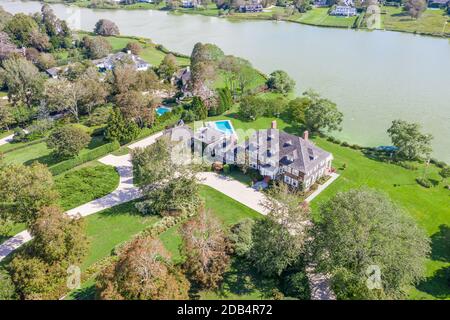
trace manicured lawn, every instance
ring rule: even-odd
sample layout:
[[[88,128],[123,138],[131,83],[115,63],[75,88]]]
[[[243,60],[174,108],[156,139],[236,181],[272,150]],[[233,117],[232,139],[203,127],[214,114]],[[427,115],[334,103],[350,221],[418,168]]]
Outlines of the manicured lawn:
[[[13,133],[10,129],[9,131],[4,131],[0,132],[0,138],[3,138],[12,134]]]
[[[119,183],[119,176],[114,167],[102,164],[98,164],[94,166],[90,166],[70,171],[55,177],[55,182],[56,188],[60,194],[60,205],[64,210],[68,210],[74,208],[91,201],[102,197],[110,193],[116,189]]]
[[[450,16],[446,14],[443,10],[428,9],[423,13],[421,17],[417,19],[413,19],[404,12],[402,8],[390,7],[383,7],[381,12],[386,12],[386,14],[382,14],[383,27],[388,30],[412,32],[439,35],[443,35],[443,31],[448,36],[450,36],[450,26],[447,24],[444,29],[445,22],[450,21]]]
[[[344,27],[348,28],[353,26],[354,23],[358,16],[358,15],[351,17],[346,17],[330,16],[328,13],[329,8],[314,8],[308,11],[297,18],[292,19],[292,21],[300,22],[306,24],[321,26],[338,27]]]
[[[154,66],[158,66],[164,58],[166,54],[162,51],[156,48],[157,47],[153,44],[146,43],[145,39],[141,39],[124,37],[106,37],[105,39],[112,45],[113,51],[117,52],[123,50],[129,42],[136,42],[140,44],[143,49],[139,54],[140,57],[146,61]],[[190,63],[188,58],[180,57],[176,57],[177,61],[180,66],[184,66]]]
[[[417,289],[411,290],[410,297],[415,299],[450,298],[450,289],[445,278],[445,270],[450,268],[450,191],[443,188],[443,183],[429,189],[419,186],[414,179],[423,176],[425,165],[420,165],[418,170],[409,170],[396,165],[383,162],[367,157],[360,151],[334,144],[322,138],[313,138],[317,145],[334,154],[333,167],[340,169],[345,162],[347,169],[338,171],[342,175],[312,202],[312,206],[315,213],[320,203],[325,201],[340,191],[366,186],[385,193],[398,205],[404,208],[428,234],[432,240],[432,254],[427,265],[427,280],[420,284]],[[228,114],[211,118],[211,120],[230,119],[239,135],[246,135],[238,129],[246,130],[252,128],[256,129],[269,128],[273,118],[260,118],[253,122],[244,122],[235,118],[236,115],[233,110]],[[301,130],[288,124],[281,119],[277,119],[278,128],[293,134],[300,135]],[[435,182],[439,182],[438,168],[432,165],[427,170],[427,176]]]
[[[0,151],[4,152],[4,161],[7,163],[17,163],[30,164],[36,161],[51,166],[61,161],[60,159],[57,159],[52,156],[52,150],[48,148],[45,141],[37,143],[30,142],[14,144],[11,143],[0,146]],[[87,148],[83,149],[80,153],[80,155],[85,153],[105,143],[103,137],[96,136],[92,138],[92,139]],[[7,152],[19,145],[28,146],[26,147],[11,151]]]

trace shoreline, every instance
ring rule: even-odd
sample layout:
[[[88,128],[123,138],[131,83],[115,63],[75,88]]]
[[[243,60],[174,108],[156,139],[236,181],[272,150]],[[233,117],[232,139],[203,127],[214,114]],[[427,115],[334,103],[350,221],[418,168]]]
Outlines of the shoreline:
[[[346,29],[368,31],[382,31],[397,32],[436,38],[446,39],[450,39],[450,32],[446,32],[445,34],[438,34],[430,32],[423,32],[415,30],[411,31],[399,29],[382,28],[371,30],[365,27],[332,25],[318,24],[309,22],[290,19],[289,17],[285,18],[275,19],[269,15],[255,15],[251,14],[247,15],[228,15],[230,14],[221,15],[211,14],[210,10],[206,9],[202,10],[189,9],[179,8],[174,10],[166,9],[162,7],[158,7],[144,3],[136,3],[136,5],[122,5],[120,4],[115,6],[103,5],[93,8],[88,7],[88,5],[82,5],[77,1],[70,3],[60,0],[33,0],[41,3],[52,4],[59,4],[81,8],[96,10],[128,10],[132,11],[145,10],[159,11],[174,15],[181,15],[185,14],[192,15],[199,15],[207,17],[212,17],[230,20],[231,21],[264,21],[283,22],[294,23],[314,27],[327,28]],[[450,14],[448,17],[448,22],[450,22]],[[357,18],[358,20],[361,16],[361,13]]]

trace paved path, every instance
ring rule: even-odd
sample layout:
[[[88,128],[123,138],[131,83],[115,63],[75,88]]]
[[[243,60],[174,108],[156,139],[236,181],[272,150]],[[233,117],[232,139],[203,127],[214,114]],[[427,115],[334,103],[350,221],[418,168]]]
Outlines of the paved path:
[[[305,199],[306,202],[310,202],[316,197],[333,182],[339,177],[339,174],[335,173],[331,173],[331,178],[321,185],[319,185],[318,189],[315,191]]]
[[[14,135],[12,134],[3,138],[0,138],[0,146],[11,142]]]

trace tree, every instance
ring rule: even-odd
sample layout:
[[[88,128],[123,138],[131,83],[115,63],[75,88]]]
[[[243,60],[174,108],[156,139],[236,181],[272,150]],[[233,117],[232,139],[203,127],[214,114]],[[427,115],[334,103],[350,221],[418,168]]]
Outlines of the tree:
[[[288,102],[287,111],[288,117],[291,121],[297,125],[304,125],[306,122],[306,111],[311,104],[311,100],[309,98],[305,97],[298,97]]]
[[[433,138],[431,134],[422,134],[420,124],[416,123],[411,123],[401,120],[393,120],[391,127],[387,131],[387,132],[391,139],[393,145],[398,148],[397,154],[405,159],[412,160],[425,157],[429,157],[432,151],[431,142]]]
[[[161,139],[157,139],[156,142],[143,149],[139,148],[131,150],[131,156],[133,167],[135,182],[139,187],[143,188],[161,183],[163,181],[170,180],[173,176],[174,172],[171,161],[171,152],[168,139],[163,138]]]
[[[253,244],[249,253],[249,257],[253,264],[260,273],[267,276],[279,276],[284,270],[295,262],[304,251],[304,246],[305,240],[308,234],[308,222],[310,210],[306,203],[300,203],[298,195],[289,191],[288,186],[280,183],[275,185],[270,191],[268,199],[264,205],[267,209],[269,213],[265,219],[258,220],[255,224],[252,231],[252,238]]]
[[[206,106],[203,102],[200,97],[194,96],[191,104],[191,108],[193,112],[194,112],[196,116],[196,120],[203,120],[207,118],[208,116],[208,110]]]
[[[217,89],[218,97],[218,101],[217,105],[213,107],[208,110],[208,115],[213,116],[222,114],[229,110],[233,105],[233,100],[231,90],[227,87],[223,88],[221,88]]]
[[[17,299],[14,285],[10,276],[6,271],[0,271],[0,300],[15,300]]]
[[[406,0],[404,3],[404,10],[406,10],[411,17],[415,19],[419,18],[426,9],[427,7],[427,1],[423,0]]]
[[[430,250],[429,241],[426,235],[407,214],[394,205],[384,194],[368,189],[357,189],[346,192],[340,192],[327,202],[321,205],[319,212],[320,216],[312,230],[313,257],[319,271],[331,274],[333,290],[340,299],[394,299],[404,297],[407,287],[416,283],[423,278],[426,258]],[[382,279],[377,279],[379,270]],[[369,289],[368,283],[373,286]]]
[[[228,242],[219,222],[212,214],[202,209],[197,216],[184,224],[181,229],[182,241],[182,253],[186,258],[183,266],[191,279],[203,289],[216,289],[223,279],[223,275],[230,263],[230,258],[228,254]]]
[[[265,103],[264,99],[252,95],[250,96],[246,96],[241,99],[238,113],[240,118],[247,121],[253,121],[263,115],[265,111]]]
[[[255,220],[247,218],[232,226],[231,230],[231,234],[229,237],[233,247],[233,251],[235,255],[239,257],[248,258],[249,253],[253,245],[252,236],[252,230],[255,224]]]
[[[105,138],[110,141],[116,140],[121,144],[127,143],[135,139],[138,135],[140,130],[136,123],[132,121],[126,121],[123,116],[119,108],[114,108],[114,109],[109,116],[105,130]]]
[[[84,37],[83,40],[83,46],[86,50],[89,57],[89,58],[94,59],[99,59],[104,57],[110,53],[112,49],[112,48],[109,42],[105,39],[101,37]]]
[[[283,114],[286,108],[287,104],[286,99],[283,97],[278,96],[278,97],[273,98],[269,99],[266,99],[265,103],[266,103],[264,114],[265,116],[272,117],[280,117],[281,114]]]
[[[132,54],[139,55],[142,50],[142,49],[141,45],[137,42],[133,42],[128,42],[125,48],[126,51],[130,51]]]
[[[0,217],[6,217],[12,221],[18,223],[25,223],[30,224],[35,220],[38,212],[41,207],[50,205],[56,202],[58,198],[58,194],[55,189],[52,175],[48,170],[46,166],[38,163],[35,163],[30,166],[26,166],[19,164],[9,164],[5,165],[0,168],[0,184],[2,187],[0,190]]]
[[[23,58],[15,57],[13,56],[3,62],[3,75],[8,91],[8,98],[15,105],[19,103],[23,103],[30,108],[39,100],[42,94],[43,90],[44,79],[35,66],[30,62]]]
[[[50,79],[46,82],[45,87],[44,96],[49,107],[55,111],[69,111],[76,121],[79,122],[80,109],[83,99],[86,99],[86,96],[89,96],[89,87],[88,89],[82,81],[71,81],[64,79]],[[99,91],[99,95],[103,94]]]
[[[35,63],[38,68],[40,68],[40,70],[46,70],[56,66],[58,64],[57,63],[52,54],[48,53],[41,53],[37,58]]]
[[[171,257],[160,240],[148,237],[138,237],[125,247],[119,256],[118,261],[105,268],[97,278],[96,285],[97,295],[100,299],[115,300],[171,300],[188,299],[189,283],[184,276],[170,260]]]
[[[166,55],[165,56],[163,60],[160,64],[158,68],[158,73],[160,77],[166,80],[170,80],[173,75],[178,69],[178,64],[176,58],[173,54],[170,53]]]
[[[3,30],[8,33],[11,38],[16,44],[21,47],[25,47],[32,46],[31,37],[34,32],[39,32],[39,28],[35,20],[30,16],[22,13],[18,13],[13,16],[6,24]]]
[[[446,181],[449,177],[450,179],[450,167],[447,166],[443,168],[439,171],[439,175],[442,177],[442,181]]]
[[[147,185],[142,186],[141,189],[145,197],[145,200],[136,204],[136,208],[143,214],[158,214],[162,216],[176,216],[178,215],[197,211],[202,201],[199,195],[199,187],[194,175],[185,172],[182,175],[172,178],[168,181],[160,181],[159,186],[155,185],[151,186]],[[171,167],[172,171],[175,168]]]
[[[115,36],[120,34],[119,29],[115,23],[109,20],[105,19],[100,19],[96,24],[94,29],[94,33],[95,33],[102,36]]]
[[[120,109],[126,120],[131,121],[135,121],[141,129],[145,126],[153,124],[155,117],[155,109],[151,99],[148,95],[143,95],[141,91],[131,90],[124,93],[120,94],[116,96],[116,104]]]
[[[0,105],[0,128],[3,129],[9,130],[9,126],[15,122],[15,120],[13,116],[12,111],[10,106],[5,104],[6,105]]]
[[[311,103],[308,107],[305,112],[305,119],[307,128],[312,132],[320,132],[326,130],[328,131],[341,130],[341,124],[343,120],[343,114],[338,109],[335,103],[327,99],[321,98],[318,94],[313,91],[308,91],[304,93],[311,101]]]
[[[286,72],[281,70],[278,70],[271,73],[267,82],[268,87],[272,90],[279,93],[286,94],[294,89],[295,85],[295,81],[289,77],[289,76]]]
[[[84,111],[90,114],[95,108],[104,104],[108,95],[108,89],[104,82],[99,79],[98,73],[95,67],[88,67],[81,75],[78,80],[78,85],[82,88],[79,93],[81,97],[80,99],[80,103],[82,106]]]
[[[87,146],[91,139],[89,135],[82,129],[71,125],[69,125],[58,128],[52,132],[46,142],[48,147],[53,150],[56,157],[63,158],[69,158],[78,155],[81,150]]]
[[[21,51],[17,47],[11,40],[9,36],[6,32],[0,31],[0,60],[8,59],[11,55],[19,53]]]
[[[42,207],[35,221],[31,224],[30,229],[34,239],[26,249],[15,256],[8,267],[17,292],[22,299],[58,299],[65,291],[67,270],[70,265],[79,265],[82,261],[87,251],[87,247],[88,243],[85,234],[85,228],[83,219],[73,219],[63,213],[63,211],[57,206]]]

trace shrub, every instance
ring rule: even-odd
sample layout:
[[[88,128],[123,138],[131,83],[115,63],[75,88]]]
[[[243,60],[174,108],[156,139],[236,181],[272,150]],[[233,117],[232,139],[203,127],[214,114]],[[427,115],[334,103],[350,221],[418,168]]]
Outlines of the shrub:
[[[310,292],[309,281],[306,273],[302,271],[298,271],[287,276],[284,280],[284,291],[287,296],[294,297],[303,300],[308,300],[310,297]]]
[[[79,156],[59,163],[49,168],[50,172],[54,175],[57,175],[82,164],[99,158],[120,148],[120,144],[116,141],[106,144],[85,153]]]
[[[26,133],[23,129],[18,127],[14,129],[14,134],[12,140],[13,143],[24,142],[26,141]]]
[[[416,182],[420,185],[426,188],[431,188],[433,185],[431,181],[429,179],[425,178],[416,178]]]
[[[401,161],[396,163],[398,164],[398,165],[406,169],[411,170],[418,170],[418,166],[414,164]]]
[[[142,48],[139,44],[140,43],[134,42],[128,42],[125,48],[126,51],[130,51],[133,54],[137,55],[141,52]]]
[[[345,141],[341,143],[341,146],[348,147],[350,146],[349,143],[348,143]]]
[[[253,219],[247,218],[236,224],[232,226],[231,231],[230,240],[233,245],[234,252],[238,257],[242,257],[246,258],[252,246],[252,229],[255,222]]]

